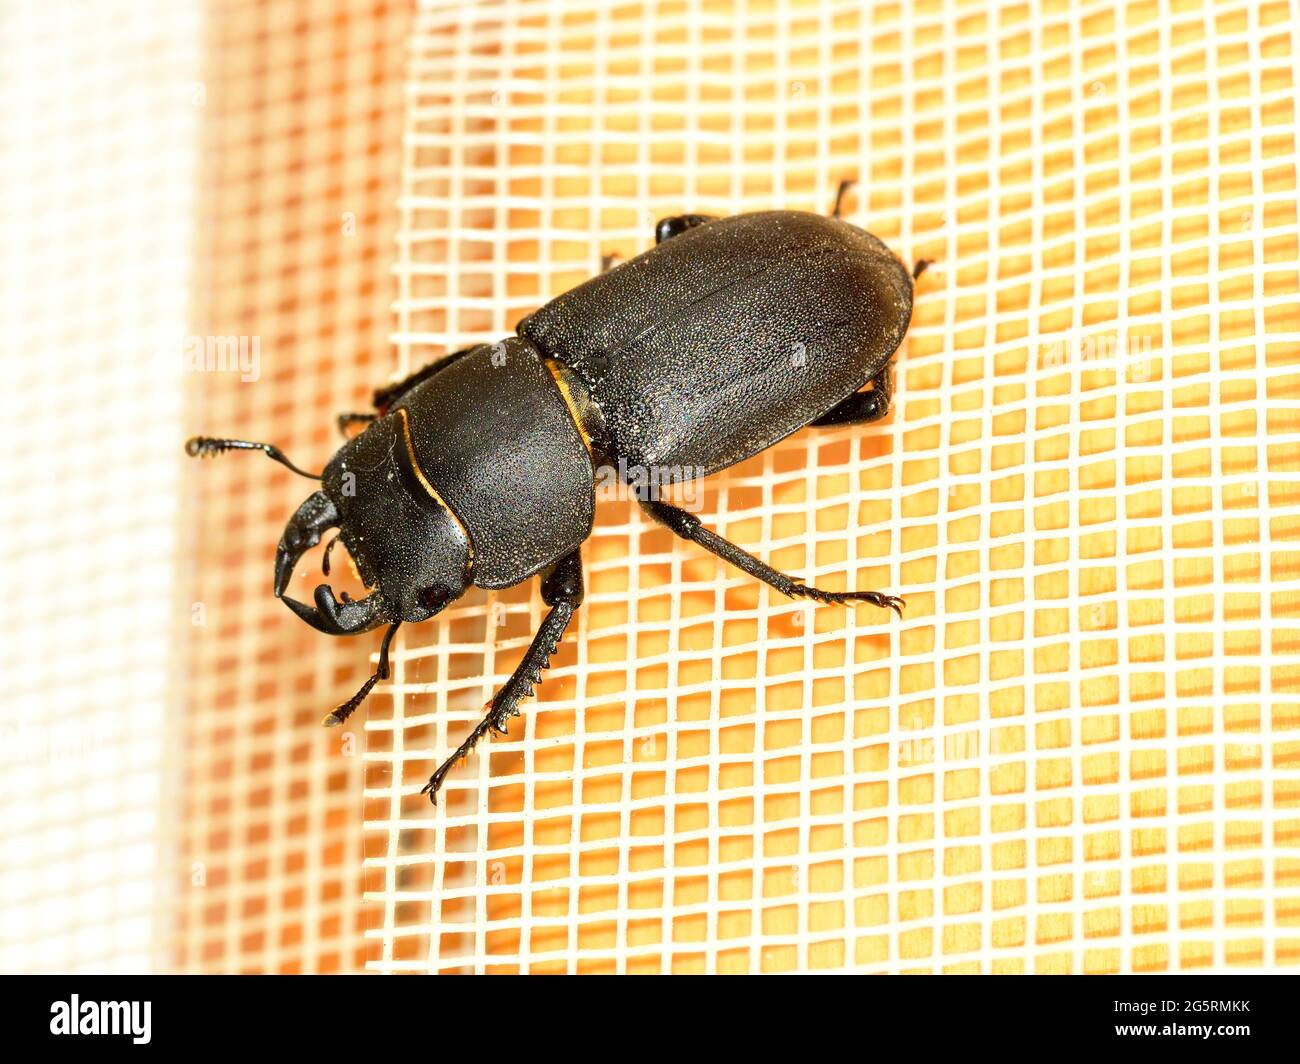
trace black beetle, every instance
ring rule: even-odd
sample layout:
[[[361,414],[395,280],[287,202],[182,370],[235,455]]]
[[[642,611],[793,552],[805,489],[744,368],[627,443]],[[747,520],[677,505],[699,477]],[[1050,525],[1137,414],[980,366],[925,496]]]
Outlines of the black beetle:
[[[778,210],[723,218],[683,214],[656,225],[656,247],[559,296],[519,323],[515,337],[454,352],[374,394],[375,413],[341,415],[340,429],[358,421],[368,426],[340,448],[319,477],[323,485],[290,518],[276,551],[274,592],[283,597],[298,559],[335,526],[370,594],[340,602],[326,583],[316,587],[313,606],[283,598],[300,618],[328,635],[358,634],[386,624],[377,670],[354,695],[325,718],[327,726],[342,723],[388,671],[388,649],[400,623],[426,621],[473,587],[505,589],[539,572],[548,613],[518,668],[487,705],[487,715],[423,788],[433,801],[447,773],[490,729],[501,734],[538,681],[584,594],[579,548],[592,531],[596,471],[615,466],[653,519],[785,594],[827,603],[865,602],[901,613],[902,599],[875,591],[827,592],[784,575],[702,526],[694,515],[657,499],[647,486],[707,475],[749,458],[803,427],[869,423],[887,414],[892,392],[891,363],[911,320],[914,280],[929,262],[909,273],[881,241],[839,217],[845,182],[830,217]],[[232,449],[257,449],[306,477],[270,444],[196,436],[185,447],[195,457]]]

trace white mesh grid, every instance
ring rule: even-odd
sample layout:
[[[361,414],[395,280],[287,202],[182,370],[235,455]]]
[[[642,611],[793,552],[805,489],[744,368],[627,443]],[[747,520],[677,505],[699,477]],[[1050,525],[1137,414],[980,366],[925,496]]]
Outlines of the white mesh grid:
[[[687,210],[722,214],[780,206],[826,211],[841,176],[862,181],[849,212],[905,257],[939,260],[921,284],[892,419],[874,427],[803,433],[708,484],[700,514],[713,527],[778,566],[829,586],[889,588],[907,596],[907,619],[789,603],[640,520],[631,502],[602,501],[587,559],[588,601],[524,718],[451,777],[436,815],[417,792],[516,663],[543,610],[532,588],[467,598],[436,623],[403,633],[393,681],[369,709],[367,833],[382,971],[1141,971],[1294,966],[1299,956],[1296,653],[1297,422],[1296,15],[1295,4],[478,4],[423,4],[413,38],[399,258],[398,340],[403,370],[457,345],[504,336],[528,310],[598,269],[602,254],[647,248],[654,218]]]
[[[363,407],[390,369],[391,253],[400,162],[403,63],[409,20],[407,6],[348,0],[302,4],[294,0],[245,0],[212,9],[202,71],[206,94],[193,333],[258,341],[259,373],[193,373],[185,432],[273,441],[306,467],[319,468],[339,444],[334,414]],[[183,971],[329,972],[358,970],[366,960],[360,747],[352,730],[326,732],[319,720],[363,670],[366,648],[355,641],[325,639],[296,621],[270,594],[273,548],[288,517],[312,485],[257,457],[235,455],[187,466],[182,597],[186,615],[200,609],[203,624],[183,626],[177,652],[185,663],[176,836],[170,878],[174,903],[166,946],[167,964]]]

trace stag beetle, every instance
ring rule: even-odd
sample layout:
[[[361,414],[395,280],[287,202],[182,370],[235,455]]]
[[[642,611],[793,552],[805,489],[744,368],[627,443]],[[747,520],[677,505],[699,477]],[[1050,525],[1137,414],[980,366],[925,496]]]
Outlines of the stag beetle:
[[[870,423],[887,414],[893,387],[891,361],[910,323],[914,282],[929,261],[909,272],[877,238],[841,219],[844,181],[830,216],[776,210],[722,218],[688,213],[657,222],[654,248],[583,283],[524,318],[510,338],[453,352],[374,394],[374,413],[340,415],[340,429],[363,422],[317,477],[323,485],[291,517],[276,550],[273,593],[307,624],[330,635],[352,635],[386,625],[375,674],[323,720],[330,726],[344,722],[388,671],[389,647],[400,624],[430,619],[472,587],[504,589],[540,572],[542,599],[550,609],[516,671],[486,706],[486,716],[423,788],[433,802],[447,774],[490,730],[502,735],[553,655],[584,594],[579,548],[592,531],[596,473],[610,468],[667,471],[666,482],[707,475],[747,459],[803,427]],[[827,603],[865,602],[901,613],[904,600],[878,591],[824,591],[781,573],[704,527],[695,515],[638,491],[648,517],[785,594]],[[340,602],[328,584],[317,586],[311,606],[284,595],[299,558],[335,526],[370,594]],[[196,436],[185,445],[191,457],[252,448],[310,478],[271,444]]]

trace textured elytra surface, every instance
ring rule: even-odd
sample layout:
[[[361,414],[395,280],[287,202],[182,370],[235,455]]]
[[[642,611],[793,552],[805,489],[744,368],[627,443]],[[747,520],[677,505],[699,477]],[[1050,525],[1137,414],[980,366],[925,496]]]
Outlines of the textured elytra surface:
[[[746,459],[812,421],[869,380],[898,348],[911,317],[912,283],[908,272],[878,239],[847,223],[805,212],[767,211],[720,219],[685,232],[546,304],[522,324],[520,332],[579,373],[604,415],[615,457],[635,466],[658,469],[672,482],[710,473]]]

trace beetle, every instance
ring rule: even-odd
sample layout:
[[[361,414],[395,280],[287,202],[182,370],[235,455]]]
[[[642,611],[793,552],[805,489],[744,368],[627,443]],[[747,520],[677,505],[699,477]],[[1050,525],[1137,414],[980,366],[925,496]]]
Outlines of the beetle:
[[[385,626],[376,670],[353,696],[325,717],[325,725],[341,725],[389,671],[389,645],[400,625],[430,619],[472,587],[503,589],[540,574],[542,598],[549,610],[518,667],[485,707],[486,715],[423,788],[433,802],[449,771],[491,731],[501,735],[533,690],[585,595],[579,549],[593,528],[596,475],[615,466],[651,519],[787,595],[829,604],[866,603],[902,614],[903,599],[879,591],[825,591],[780,572],[705,527],[695,515],[659,499],[653,486],[715,473],[759,453],[802,427],[867,424],[887,415],[893,389],[892,362],[910,323],[915,281],[930,262],[922,259],[911,272],[875,237],[842,219],[843,181],[830,215],[773,210],[724,218],[689,213],[659,220],[652,249],[592,278],[525,317],[509,339],[459,350],[374,393],[373,412],[339,415],[340,431],[362,424],[316,477],[322,484],[291,516],[276,549],[273,592],[303,621],[327,635],[353,635]],[[285,596],[295,564],[334,527],[369,593],[361,599],[337,598],[328,584],[316,586],[312,605]],[[191,457],[238,449],[259,450],[301,475],[312,477],[271,444],[198,436],[185,444]]]

